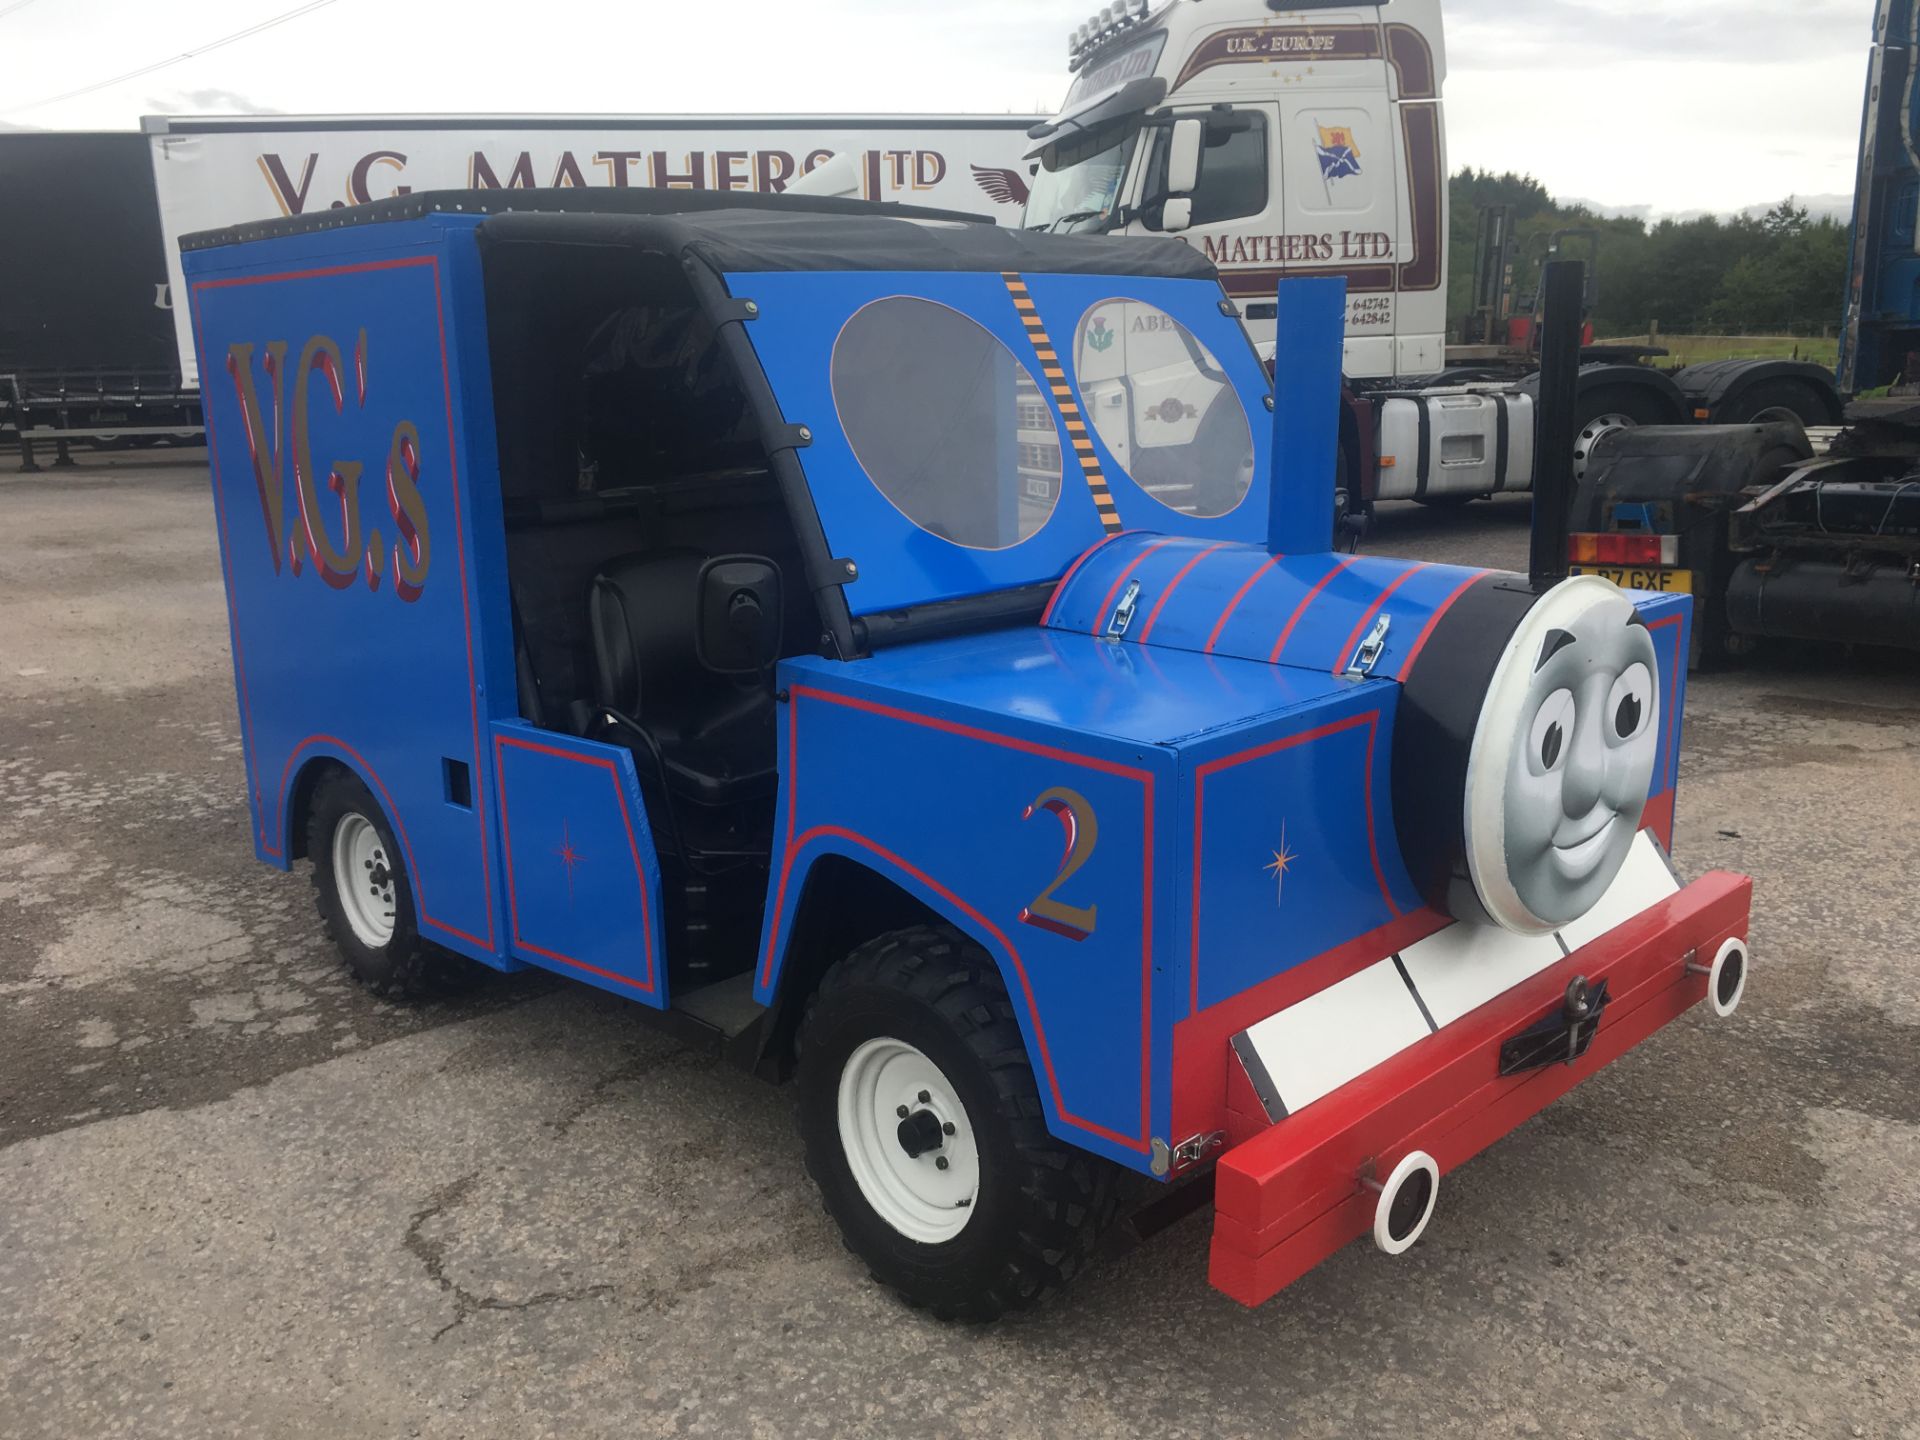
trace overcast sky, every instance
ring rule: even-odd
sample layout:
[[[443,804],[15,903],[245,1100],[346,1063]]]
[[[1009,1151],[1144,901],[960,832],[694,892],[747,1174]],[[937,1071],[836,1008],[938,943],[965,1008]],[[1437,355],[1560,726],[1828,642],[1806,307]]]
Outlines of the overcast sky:
[[[36,103],[180,54],[292,9],[300,0],[0,0],[0,123],[48,128],[133,128],[142,114],[270,109],[286,112],[1018,112],[1053,109],[1066,90],[1064,36],[1095,7],[1092,0],[543,0],[510,4],[341,0],[218,50],[73,99]],[[1446,0],[1450,57],[1448,89],[1452,164],[1530,171],[1561,196],[1663,212],[1737,209],[1783,197],[1849,194],[1874,0]]]

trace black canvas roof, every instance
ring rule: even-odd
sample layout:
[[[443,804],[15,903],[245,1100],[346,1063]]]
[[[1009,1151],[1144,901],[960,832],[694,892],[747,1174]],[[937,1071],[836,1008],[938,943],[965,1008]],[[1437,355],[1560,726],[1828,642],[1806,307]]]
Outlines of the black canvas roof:
[[[413,219],[436,213],[486,214],[481,236],[489,242],[627,245],[667,254],[692,254],[718,272],[869,270],[1142,274],[1212,280],[1217,273],[1198,251],[1180,241],[1086,235],[1055,235],[1004,228],[964,213],[823,197],[687,190],[589,188],[426,192],[344,209],[270,220],[183,236],[181,249],[194,250],[290,235]]]

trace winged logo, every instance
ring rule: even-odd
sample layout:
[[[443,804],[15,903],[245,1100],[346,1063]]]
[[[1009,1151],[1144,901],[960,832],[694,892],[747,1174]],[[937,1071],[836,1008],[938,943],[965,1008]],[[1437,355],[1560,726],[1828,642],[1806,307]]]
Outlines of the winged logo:
[[[1029,197],[1029,186],[1015,169],[970,165],[975,181],[990,198],[1001,204],[1024,205]]]

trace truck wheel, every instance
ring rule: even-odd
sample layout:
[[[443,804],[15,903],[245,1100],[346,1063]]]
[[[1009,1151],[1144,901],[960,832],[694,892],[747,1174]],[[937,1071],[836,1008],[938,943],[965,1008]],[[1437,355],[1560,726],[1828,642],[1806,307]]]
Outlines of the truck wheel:
[[[1114,1188],[1104,1164],[1054,1140],[1047,1132],[1038,1089],[1006,991],[986,951],[946,926],[920,926],[884,935],[860,947],[827,972],[809,1006],[798,1040],[798,1118],[807,1167],[847,1245],[879,1282],[943,1320],[982,1322],[1035,1305],[1083,1265],[1114,1208]]]
[[[326,776],[316,787],[309,810],[307,840],[318,910],[325,930],[356,980],[372,993],[389,999],[413,999],[459,987],[477,978],[481,968],[429,945],[417,934],[410,883],[389,821],[363,782],[342,769]]]
[[[1795,380],[1773,380],[1754,385],[1738,394],[1717,412],[1714,424],[1740,424],[1797,421],[1804,427],[1822,426],[1832,423],[1827,405],[1811,387]]]
[[[1581,395],[1576,410],[1575,483],[1584,479],[1594,447],[1603,436],[1616,429],[1671,423],[1674,419],[1656,397],[1627,386],[1606,386]]]

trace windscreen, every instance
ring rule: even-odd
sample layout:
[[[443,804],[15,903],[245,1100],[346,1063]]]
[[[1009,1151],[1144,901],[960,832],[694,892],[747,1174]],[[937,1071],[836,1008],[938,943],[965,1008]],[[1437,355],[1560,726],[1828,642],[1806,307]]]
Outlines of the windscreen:
[[[1254,470],[1265,474],[1271,431],[1263,422],[1266,374],[1214,282],[1129,274],[874,270],[727,273],[728,288],[755,307],[746,331],[781,414],[800,442],[795,454],[821,525],[829,569],[856,617],[1053,581],[1101,538],[1128,529],[1258,544],[1268,536],[1267,486],[1249,484]],[[1092,311],[1158,328],[1153,342],[1108,346],[1119,371],[1098,384],[1077,379],[1076,330]],[[1114,428],[1092,407],[1127,402],[1129,387],[1156,407]],[[1154,430],[1135,445],[1126,428]]]
[[[847,322],[834,345],[831,388],[842,428],[860,464],[877,489],[912,523],[929,534],[972,550],[1004,550],[1031,537],[1048,521],[1059,498],[1062,456],[1057,433],[1034,377],[1002,342],[956,309],[924,299],[895,295],[863,307]]]

